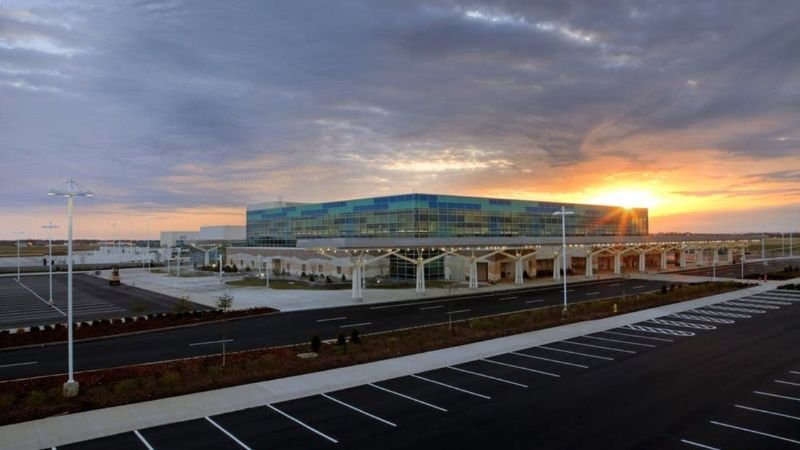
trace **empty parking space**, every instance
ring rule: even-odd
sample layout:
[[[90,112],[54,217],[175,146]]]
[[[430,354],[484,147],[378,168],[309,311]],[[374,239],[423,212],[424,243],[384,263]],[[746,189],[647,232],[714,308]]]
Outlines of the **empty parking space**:
[[[335,444],[319,436],[270,408],[263,406],[211,417],[216,423],[234,436],[240,441],[251,448],[311,449],[331,448]]]
[[[145,444],[133,432],[129,432],[111,436],[64,446],[56,447],[60,450],[105,450],[109,449],[122,450],[147,450]]]
[[[241,446],[228,436],[223,433],[207,420],[203,418],[184,422],[139,430],[139,432],[152,448],[160,450],[165,449],[183,449],[189,447],[197,449],[222,449],[241,450]]]

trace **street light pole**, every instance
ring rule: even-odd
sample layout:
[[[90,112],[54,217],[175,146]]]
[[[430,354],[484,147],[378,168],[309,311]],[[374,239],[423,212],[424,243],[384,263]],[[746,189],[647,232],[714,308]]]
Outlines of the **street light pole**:
[[[563,265],[562,263],[563,279],[563,312],[567,312],[567,264],[566,251],[565,228],[565,216],[574,214],[574,211],[566,211],[564,206],[562,206],[561,211],[557,211],[552,214],[555,215],[560,215],[562,219],[562,257]]]
[[[42,225],[42,228],[46,228],[49,230],[48,237],[49,256],[48,260],[49,272],[49,303],[51,306],[54,302],[53,300],[52,269],[52,229],[60,227],[49,221],[48,225]]]
[[[77,196],[94,197],[93,193],[71,179],[64,184],[54,188],[47,192],[49,196],[63,196],[67,198],[68,223],[68,300],[67,304],[68,312],[68,379],[63,388],[63,395],[66,397],[72,397],[77,395],[79,391],[79,383],[74,380],[73,345],[73,311],[72,280],[73,258],[72,254],[73,246],[73,199]]]
[[[20,283],[20,264],[21,266],[20,259],[20,237],[23,233],[23,231],[18,229],[13,233],[18,236],[17,237],[17,274],[16,281]]]

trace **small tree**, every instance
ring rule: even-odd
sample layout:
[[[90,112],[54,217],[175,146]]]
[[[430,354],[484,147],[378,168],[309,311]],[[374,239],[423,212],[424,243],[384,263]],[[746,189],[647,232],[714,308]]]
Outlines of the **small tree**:
[[[345,275],[343,274],[342,273],[341,280],[342,282],[346,282],[347,280]]]
[[[233,307],[233,296],[227,293],[219,297],[218,297],[216,306],[224,312]]]
[[[326,276],[325,281],[326,279],[326,283],[332,283],[332,280],[330,276]]]
[[[342,347],[346,346],[347,342],[345,335],[342,333],[340,333],[337,338],[337,340],[336,345]]]
[[[357,329],[353,329],[351,332],[350,338],[350,342],[354,344],[361,344],[362,342],[360,336],[360,335]]]
[[[667,287],[666,285],[662,285],[661,290],[661,294],[666,294],[667,292]]]
[[[188,294],[184,294],[176,303],[173,308],[174,312],[179,314],[188,312],[192,310],[192,305],[190,301],[190,298]]]
[[[321,341],[320,336],[316,334],[312,336],[310,343],[311,351],[315,353],[319,353],[321,346]]]

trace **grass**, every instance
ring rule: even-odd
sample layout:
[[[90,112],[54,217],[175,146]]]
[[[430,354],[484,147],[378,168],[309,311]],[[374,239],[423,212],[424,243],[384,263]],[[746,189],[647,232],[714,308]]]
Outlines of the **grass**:
[[[317,358],[299,358],[296,354],[309,351],[309,344],[229,353],[226,366],[222,367],[219,355],[169,362],[133,366],[79,373],[77,378],[81,385],[80,396],[69,399],[62,397],[59,388],[66,378],[62,375],[0,383],[0,404],[7,406],[0,409],[0,425],[38,418],[160,398],[331,369],[433,350],[556,326],[615,315],[614,307],[620,314],[734,290],[750,285],[730,283],[709,283],[671,288],[665,293],[652,293],[629,296],[624,301],[620,298],[578,303],[571,306],[567,315],[562,314],[560,305],[489,317],[458,321],[452,329],[445,325],[430,326],[398,331],[359,335],[360,344],[346,339],[344,345],[322,344]]]

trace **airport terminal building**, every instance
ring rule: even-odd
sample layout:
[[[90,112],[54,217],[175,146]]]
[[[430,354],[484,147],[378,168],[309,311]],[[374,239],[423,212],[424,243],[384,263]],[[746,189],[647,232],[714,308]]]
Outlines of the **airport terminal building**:
[[[521,284],[525,278],[548,276],[558,279],[565,273],[584,273],[589,278],[599,271],[619,273],[627,269],[646,271],[647,267],[666,268],[668,264],[684,266],[689,252],[702,263],[704,250],[711,249],[714,262],[722,254],[732,261],[734,249],[743,249],[746,243],[697,240],[692,243],[655,240],[649,236],[648,209],[432,194],[413,193],[408,194],[309,204],[277,202],[248,205],[246,215],[246,247],[229,248],[228,263],[246,267],[268,267],[274,272],[297,274],[308,273],[346,278],[353,281],[354,297],[360,298],[360,280],[369,275],[416,279],[418,292],[424,292],[425,279],[468,281],[471,287],[477,287],[480,280],[494,282],[507,279]],[[561,267],[562,217],[568,244],[566,269]],[[563,206],[567,215],[559,214]]]

